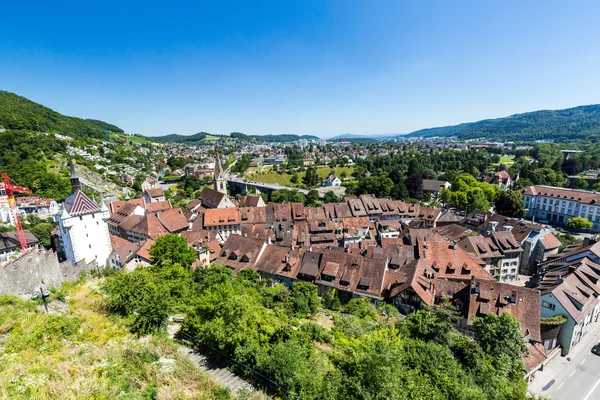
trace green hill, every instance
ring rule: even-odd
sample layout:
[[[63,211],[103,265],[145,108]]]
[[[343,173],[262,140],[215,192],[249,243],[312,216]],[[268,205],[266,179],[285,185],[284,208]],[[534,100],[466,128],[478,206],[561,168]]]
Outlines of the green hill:
[[[191,135],[171,134],[163,136],[154,136],[150,139],[157,141],[162,141],[174,143],[197,144],[207,140],[206,139],[216,138],[220,136],[215,135],[205,132],[201,132]]]
[[[444,137],[455,136],[461,139],[471,139],[480,138],[500,140],[519,141],[550,140],[563,141],[589,139],[593,141],[600,140],[600,105],[588,105],[559,110],[544,110],[512,115],[507,117],[449,126],[418,130],[402,137],[430,137],[437,136]]]
[[[112,132],[123,133],[123,130],[116,126],[102,121],[91,119],[87,119],[65,116],[49,108],[34,102],[26,98],[7,91],[0,91],[0,125],[7,129],[18,130],[26,130],[39,132],[68,133],[79,131],[92,130],[107,130]]]

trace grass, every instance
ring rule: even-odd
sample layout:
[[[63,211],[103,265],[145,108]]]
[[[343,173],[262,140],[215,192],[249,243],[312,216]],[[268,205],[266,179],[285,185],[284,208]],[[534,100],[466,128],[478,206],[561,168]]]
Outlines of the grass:
[[[502,156],[500,159],[500,163],[510,163],[514,162],[515,155],[509,155],[507,156]]]
[[[249,179],[259,182],[283,185],[286,186],[293,186],[291,179],[292,175],[285,173],[280,174],[276,172],[259,173],[249,176]],[[335,175],[339,177],[343,171],[345,172],[347,177],[350,177],[355,168],[352,167],[335,167]],[[326,179],[331,171],[330,166],[316,169],[320,179]],[[299,183],[301,183],[304,176],[305,172],[298,173]]]
[[[128,333],[124,320],[109,316],[101,309],[102,297],[97,291],[97,279],[76,284],[65,285],[50,298],[66,298],[69,311],[47,314],[40,310],[36,302],[7,295],[0,296],[0,398],[21,399],[172,399],[227,399],[231,396],[206,374],[195,367],[191,361],[179,354],[174,343],[168,337],[152,337],[138,338]],[[172,360],[173,369],[165,368],[165,359]]]

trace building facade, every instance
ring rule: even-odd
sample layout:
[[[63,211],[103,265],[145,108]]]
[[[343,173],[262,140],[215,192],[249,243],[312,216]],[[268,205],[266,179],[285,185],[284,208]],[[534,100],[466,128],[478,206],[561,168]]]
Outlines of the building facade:
[[[104,204],[100,206],[90,199],[80,188],[79,178],[71,162],[71,173],[70,177],[72,188],[71,193],[58,211],[53,217],[60,231],[60,246],[68,260],[74,265],[82,259],[87,263],[95,262],[99,265],[105,266],[111,252],[111,247],[108,226],[108,221],[110,217],[108,208]]]
[[[534,218],[541,222],[545,221],[551,223],[566,224],[569,219],[575,217],[582,217],[586,218],[593,223],[591,230],[595,232],[600,232],[600,194],[587,191],[546,186],[531,186],[521,190],[528,218]]]

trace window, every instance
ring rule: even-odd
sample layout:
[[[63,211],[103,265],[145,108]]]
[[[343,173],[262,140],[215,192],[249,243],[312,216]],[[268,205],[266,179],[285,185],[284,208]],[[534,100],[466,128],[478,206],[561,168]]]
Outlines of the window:
[[[81,216],[78,217],[80,218],[78,219],[83,220],[83,217]]]
[[[542,306],[551,310],[555,310],[555,305],[545,301],[542,301]]]
[[[91,244],[89,244],[89,248],[91,249]]]

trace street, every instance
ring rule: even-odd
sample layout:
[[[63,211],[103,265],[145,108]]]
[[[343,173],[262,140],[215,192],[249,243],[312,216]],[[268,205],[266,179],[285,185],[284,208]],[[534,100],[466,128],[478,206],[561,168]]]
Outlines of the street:
[[[577,346],[572,349],[570,362],[566,357],[558,357],[547,364],[543,371],[537,372],[534,382],[530,386],[531,391],[545,398],[556,400],[585,400],[600,399],[600,357],[590,351],[595,344],[600,343],[600,335],[597,328],[593,331],[588,333],[588,337],[583,339]]]

